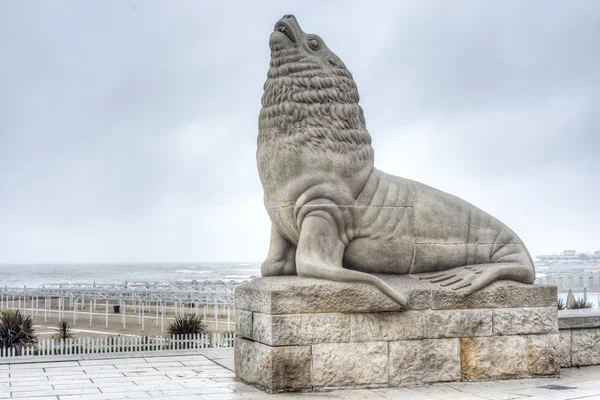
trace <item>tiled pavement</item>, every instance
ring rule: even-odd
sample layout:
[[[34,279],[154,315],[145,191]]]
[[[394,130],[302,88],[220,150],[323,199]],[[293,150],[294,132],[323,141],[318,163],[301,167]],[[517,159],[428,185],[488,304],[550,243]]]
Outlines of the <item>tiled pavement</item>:
[[[231,349],[210,349],[196,355],[176,355],[129,358],[95,359],[0,365],[0,398],[71,400],[88,399],[92,400],[115,399],[237,399],[241,400],[258,399],[414,399],[491,399],[496,400],[519,399],[535,400],[542,399],[571,399],[600,400],[600,366],[568,369],[561,370],[561,378],[532,379],[467,383],[463,382],[391,388],[334,391],[325,393],[293,393],[270,395],[237,381],[233,372],[233,354]]]

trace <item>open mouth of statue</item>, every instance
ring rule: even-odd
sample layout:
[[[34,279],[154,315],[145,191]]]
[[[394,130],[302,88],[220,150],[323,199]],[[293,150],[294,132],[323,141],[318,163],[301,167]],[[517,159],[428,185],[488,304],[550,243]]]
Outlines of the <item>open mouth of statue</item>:
[[[282,21],[278,23],[275,27],[275,31],[281,33],[287,37],[291,42],[296,43],[296,40],[293,32],[291,28],[287,23]]]

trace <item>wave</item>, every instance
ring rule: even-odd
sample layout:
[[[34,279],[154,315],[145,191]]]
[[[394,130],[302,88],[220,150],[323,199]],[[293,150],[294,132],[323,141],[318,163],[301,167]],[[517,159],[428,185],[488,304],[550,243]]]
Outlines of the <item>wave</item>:
[[[212,271],[203,271],[184,269],[174,270],[175,273],[188,274],[209,274],[214,272]]]

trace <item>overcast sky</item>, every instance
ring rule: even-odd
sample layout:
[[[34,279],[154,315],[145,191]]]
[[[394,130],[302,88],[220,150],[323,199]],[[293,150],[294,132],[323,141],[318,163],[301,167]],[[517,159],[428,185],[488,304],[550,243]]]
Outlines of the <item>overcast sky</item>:
[[[269,60],[268,38],[278,18],[293,12],[306,32],[319,34],[354,74],[375,151],[375,166],[386,172],[419,181],[461,197],[504,221],[521,237],[533,255],[571,248],[583,251],[600,250],[600,2],[596,1],[297,1],[207,2],[195,1],[4,1],[0,15],[0,262],[262,261],[267,253],[270,229],[255,161],[258,112]]]

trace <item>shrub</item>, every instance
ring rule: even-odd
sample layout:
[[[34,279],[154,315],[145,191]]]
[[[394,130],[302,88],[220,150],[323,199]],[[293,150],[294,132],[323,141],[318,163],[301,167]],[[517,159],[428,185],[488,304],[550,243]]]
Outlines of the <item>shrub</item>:
[[[62,320],[64,321],[59,321],[56,325],[55,329],[57,331],[55,335],[53,335],[53,338],[60,339],[64,339],[64,340],[73,338],[74,336],[72,332],[72,330],[68,323],[69,322]]]
[[[17,310],[0,310],[0,347],[9,348],[14,348],[19,353],[22,347],[37,345],[37,338],[34,331],[32,319],[28,316],[26,317]]]
[[[171,335],[177,335],[198,334],[206,332],[206,325],[202,322],[202,317],[193,315],[188,315],[184,316],[180,316],[176,317],[174,322],[170,325],[168,330]]]
[[[566,308],[564,299],[560,298],[559,297],[557,305],[559,311],[560,310],[565,310],[565,308]]]
[[[592,308],[592,303],[587,301],[583,298],[577,298],[573,303],[568,305],[567,308],[572,309],[585,309]]]

